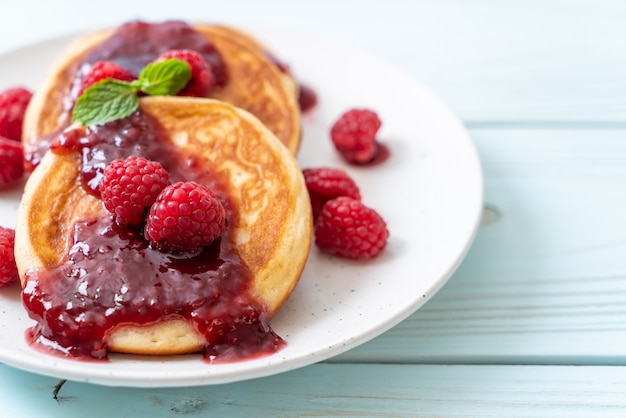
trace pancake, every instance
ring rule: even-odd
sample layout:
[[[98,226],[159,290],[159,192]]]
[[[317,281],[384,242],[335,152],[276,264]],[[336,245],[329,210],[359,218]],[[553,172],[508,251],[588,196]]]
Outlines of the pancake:
[[[230,39],[244,45],[261,53],[267,57],[277,65],[282,75],[283,81],[288,89],[292,92],[295,97],[298,97],[300,93],[300,88],[298,84],[291,75],[288,67],[275,56],[273,52],[251,35],[238,29],[228,26],[215,24],[209,26],[209,32],[204,35],[208,37],[218,35],[224,39]],[[202,32],[205,26],[197,25],[195,30]]]
[[[197,24],[192,27],[206,40],[212,43],[224,62],[226,75],[226,82],[215,87],[209,92],[209,97],[229,102],[253,114],[267,126],[294,155],[299,147],[301,136],[297,85],[288,73],[281,71],[262,44],[243,32],[220,25]],[[73,106],[72,83],[81,64],[92,51],[116,33],[114,29],[104,29],[87,34],[77,39],[62,53],[45,78],[41,86],[35,93],[26,112],[22,136],[27,160],[36,165],[48,145],[49,136],[55,134],[69,125],[69,110]]]
[[[272,317],[284,303],[294,288],[304,267],[311,242],[312,220],[310,203],[303,177],[294,157],[273,134],[253,115],[225,102],[209,99],[162,96],[140,99],[140,111],[157,120],[179,152],[194,156],[195,166],[210,168],[226,193],[236,215],[228,219],[233,248],[251,275],[250,294],[261,304],[268,318]],[[63,152],[48,151],[27,182],[18,214],[15,245],[16,260],[23,288],[28,287],[30,278],[35,273],[56,268],[66,260],[73,240],[74,226],[83,220],[102,219],[109,216],[100,199],[87,192],[79,180],[81,169],[81,151]],[[197,352],[206,344],[205,339],[189,321],[178,315],[147,324],[119,324],[107,331],[105,343],[110,351],[127,353],[161,355]]]

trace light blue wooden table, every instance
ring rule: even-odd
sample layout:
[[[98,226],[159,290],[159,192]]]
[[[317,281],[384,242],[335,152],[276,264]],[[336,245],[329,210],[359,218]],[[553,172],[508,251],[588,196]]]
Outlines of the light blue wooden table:
[[[326,362],[271,377],[219,386],[167,389],[127,389],[68,382],[58,389],[59,380],[30,374],[0,364],[0,417],[282,416],[567,417],[626,417],[626,1],[398,1],[239,2],[198,2],[181,0],[155,5],[143,2],[109,1],[110,7],[100,11],[87,3],[22,0],[1,3],[0,53],[51,36],[119,22],[131,18],[161,19],[169,17],[274,26],[344,43],[379,56],[401,66],[435,90],[464,121],[479,151],[485,178],[485,216],[472,250],[446,286],[418,312],[379,338]]]

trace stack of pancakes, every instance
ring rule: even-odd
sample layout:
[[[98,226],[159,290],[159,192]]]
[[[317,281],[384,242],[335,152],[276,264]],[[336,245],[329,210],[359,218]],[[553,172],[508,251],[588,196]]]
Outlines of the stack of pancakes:
[[[140,98],[140,111],[157,119],[172,141],[181,151],[197,157],[197,162],[220,174],[220,179],[238,213],[238,223],[231,225],[233,244],[242,262],[252,272],[251,295],[261,303],[270,318],[282,306],[294,288],[304,267],[311,241],[312,218],[308,194],[295,155],[301,138],[296,83],[289,74],[281,70],[262,44],[248,35],[232,28],[214,25],[193,25],[195,29],[214,45],[224,61],[228,75],[228,83],[212,90],[209,98],[196,98],[165,96]],[[27,182],[19,211],[16,232],[16,260],[23,286],[30,272],[40,269],[53,269],[65,260],[72,242],[73,225],[79,220],[108,216],[101,201],[83,189],[79,181],[81,160],[80,152],[58,153],[47,151]],[[112,34],[111,29],[92,33],[77,40],[63,54],[31,101],[25,118],[23,140],[26,152],[41,148],[41,142],[62,131],[69,122],[63,102],[80,62],[89,52]],[[164,318],[160,322],[149,324],[121,324],[108,332],[105,343],[111,351],[146,354],[196,353],[205,344],[203,337],[183,318]]]

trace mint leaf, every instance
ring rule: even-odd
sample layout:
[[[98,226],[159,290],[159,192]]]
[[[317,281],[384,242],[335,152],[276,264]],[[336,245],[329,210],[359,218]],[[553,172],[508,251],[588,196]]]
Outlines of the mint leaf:
[[[77,100],[72,113],[72,122],[79,122],[85,125],[96,125],[130,116],[139,106],[138,90],[150,95],[173,95],[180,91],[187,84],[191,77],[191,66],[186,62],[176,59],[167,59],[162,61],[149,64],[141,71],[138,79],[132,82],[126,82],[110,78],[98,82],[88,88]]]
[[[148,95],[171,95],[175,94],[183,88],[191,78],[191,68],[188,63],[177,59],[168,59],[148,64],[141,72],[138,79],[132,85]]]
[[[85,125],[94,125],[103,124],[110,121],[126,117],[133,113],[139,106],[139,100],[136,89],[131,83],[121,81],[113,79],[105,79],[89,87],[78,99],[74,107],[72,115],[72,122],[79,122]]]

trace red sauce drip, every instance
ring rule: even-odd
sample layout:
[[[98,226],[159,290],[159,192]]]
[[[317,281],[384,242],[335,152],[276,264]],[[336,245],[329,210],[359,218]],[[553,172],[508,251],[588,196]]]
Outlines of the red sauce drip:
[[[315,108],[318,102],[318,98],[316,92],[310,87],[304,84],[300,84],[299,89],[299,96],[298,98],[300,110],[303,112],[307,112]]]
[[[205,357],[208,361],[231,361],[270,354],[284,346],[285,342],[272,331],[262,306],[249,295],[251,273],[241,262],[232,244],[231,230],[227,227],[221,238],[198,253],[180,256],[160,252],[150,248],[141,231],[118,226],[108,217],[100,219],[79,221],[74,226],[73,244],[66,259],[54,269],[31,271],[27,276],[22,298],[30,317],[38,322],[31,332],[33,341],[49,347],[54,347],[71,357],[106,358],[107,348],[104,342],[106,335],[119,324],[145,325],[172,318],[185,318],[206,338]],[[80,151],[83,157],[82,183],[86,190],[95,193],[102,168],[113,159],[135,154],[159,161],[170,171],[173,181],[181,179],[198,181],[214,189],[225,205],[230,224],[237,214],[211,173],[198,170],[193,159],[181,154],[171,143],[156,120],[140,112],[136,112],[128,118],[83,130],[70,131],[53,143],[52,151],[59,153]]]

